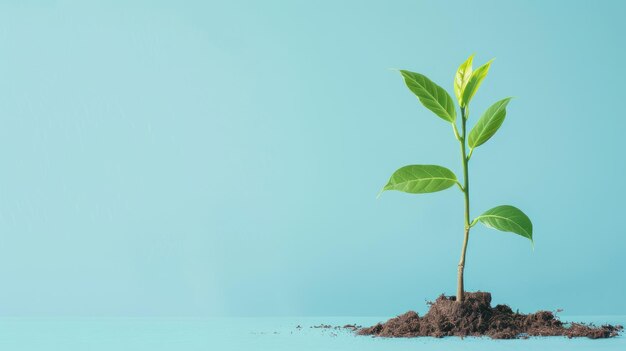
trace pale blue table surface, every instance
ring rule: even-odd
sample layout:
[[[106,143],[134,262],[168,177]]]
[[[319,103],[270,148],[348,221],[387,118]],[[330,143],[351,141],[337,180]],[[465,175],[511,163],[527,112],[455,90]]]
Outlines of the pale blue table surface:
[[[533,338],[525,340],[493,340],[486,338],[431,338],[393,339],[356,336],[348,330],[318,329],[309,327],[321,324],[342,325],[350,323],[369,325],[387,319],[385,317],[286,317],[282,318],[62,318],[4,318],[0,319],[0,350],[61,350],[66,351],[81,350],[227,350],[388,350],[600,350],[626,350],[626,340],[623,335],[613,339],[593,340],[584,338],[568,339],[563,337]],[[564,316],[561,320],[626,324],[626,316]]]

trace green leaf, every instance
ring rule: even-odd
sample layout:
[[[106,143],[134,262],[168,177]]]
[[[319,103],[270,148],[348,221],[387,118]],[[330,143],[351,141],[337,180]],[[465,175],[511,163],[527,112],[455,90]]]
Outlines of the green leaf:
[[[506,115],[506,106],[512,98],[508,97],[495,103],[486,110],[471,131],[468,140],[468,144],[471,149],[481,145],[491,138],[495,134],[502,124]]]
[[[474,221],[479,221],[488,227],[502,231],[516,233],[533,241],[532,234],[533,229],[532,227],[532,223],[528,216],[516,207],[508,205],[503,205],[492,208],[481,215],[477,217]]]
[[[456,119],[456,110],[452,99],[448,93],[444,89],[433,82],[425,76],[420,74],[404,70],[400,70],[407,86],[419,99],[422,104],[433,112],[438,116],[448,122],[454,123]]]
[[[458,183],[457,178],[454,173],[445,167],[434,165],[409,165],[401,168],[394,172],[382,191],[391,190],[395,190],[413,194],[435,192],[447,189]]]
[[[472,64],[474,55],[471,55],[465,62],[460,65],[456,73],[454,83],[454,91],[459,105],[463,106],[462,99],[464,89],[472,74]]]
[[[465,86],[463,93],[462,100],[460,103],[461,107],[464,107],[468,105],[470,101],[477,91],[488,72],[491,64],[493,60],[491,60],[473,71],[468,81]]]

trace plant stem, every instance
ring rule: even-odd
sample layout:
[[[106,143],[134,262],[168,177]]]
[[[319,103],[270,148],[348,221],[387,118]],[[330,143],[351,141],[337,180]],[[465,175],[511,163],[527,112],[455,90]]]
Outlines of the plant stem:
[[[460,142],[461,146],[461,152],[463,168],[464,182],[463,190],[465,203],[465,225],[464,238],[460,260],[458,266],[457,288],[456,301],[460,303],[464,300],[464,275],[465,259],[470,229],[470,212],[469,189],[468,164],[469,158],[466,152],[466,121],[467,117],[466,112],[466,107],[461,107],[462,121],[462,134]]]

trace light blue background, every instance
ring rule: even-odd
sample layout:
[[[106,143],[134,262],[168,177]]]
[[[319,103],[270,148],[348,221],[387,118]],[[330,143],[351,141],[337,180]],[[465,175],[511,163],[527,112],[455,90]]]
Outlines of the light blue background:
[[[422,196],[388,192],[376,201],[375,196],[395,168],[412,163],[436,163],[460,171],[459,149],[448,125],[420,106],[391,67],[420,71],[451,91],[454,70],[472,52],[478,64],[496,56],[488,78],[474,100],[472,120],[494,100],[516,95],[499,134],[475,152],[471,164],[474,215],[497,204],[513,204],[525,210],[534,221],[536,249],[521,237],[477,227],[470,240],[466,276],[466,289],[492,291],[495,302],[505,302],[523,311],[564,308],[568,314],[626,314],[624,201],[626,161],[623,155],[625,69],[623,2],[543,1],[396,1],[392,2],[326,1],[118,2],[110,5],[81,2],[19,2],[0,5],[0,314],[4,316],[158,316],[393,315],[412,308],[424,311],[424,301],[443,292],[453,294],[462,235],[462,197],[456,189]]]

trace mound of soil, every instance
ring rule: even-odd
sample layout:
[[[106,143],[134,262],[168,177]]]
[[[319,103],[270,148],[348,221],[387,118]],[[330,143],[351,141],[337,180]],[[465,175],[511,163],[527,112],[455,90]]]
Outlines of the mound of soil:
[[[410,337],[429,336],[434,337],[457,336],[487,336],[496,339],[526,338],[530,336],[555,336],[599,338],[616,337],[623,328],[619,325],[615,326],[609,325],[595,326],[591,324],[575,323],[564,324],[551,311],[541,311],[531,314],[522,314],[515,312],[507,305],[498,305],[491,308],[491,294],[486,292],[467,292],[465,297],[465,301],[460,304],[456,303],[456,297],[442,295],[434,302],[430,302],[430,310],[421,318],[414,310],[391,319],[384,323],[357,330],[358,335],[371,335],[383,337]]]

